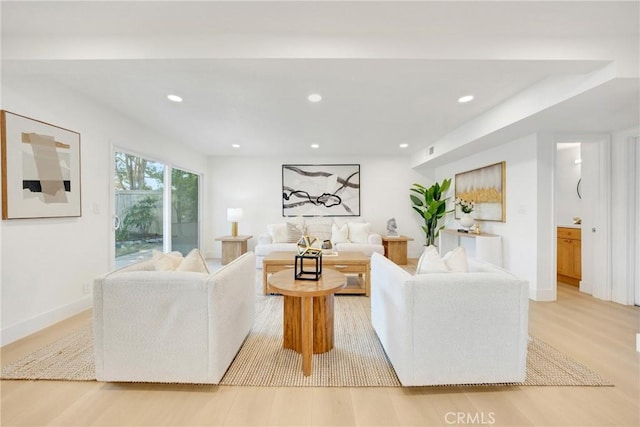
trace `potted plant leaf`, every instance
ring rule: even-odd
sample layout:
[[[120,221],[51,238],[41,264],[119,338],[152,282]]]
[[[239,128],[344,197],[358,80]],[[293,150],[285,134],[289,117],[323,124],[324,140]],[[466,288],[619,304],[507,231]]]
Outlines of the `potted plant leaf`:
[[[410,190],[413,193],[409,195],[413,205],[413,209],[423,218],[424,222],[422,228],[426,236],[426,246],[434,245],[435,241],[444,225],[438,227],[439,220],[444,217],[447,213],[453,212],[453,210],[446,211],[446,204],[449,197],[443,198],[443,195],[449,190],[451,183],[451,178],[443,180],[441,184],[437,182],[427,188],[415,182]]]

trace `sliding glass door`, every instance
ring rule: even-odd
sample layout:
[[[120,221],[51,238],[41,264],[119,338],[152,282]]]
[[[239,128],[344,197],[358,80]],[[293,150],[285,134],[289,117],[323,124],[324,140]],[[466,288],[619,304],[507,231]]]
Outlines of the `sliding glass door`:
[[[179,251],[185,255],[192,249],[199,246],[199,175],[171,167],[162,163],[117,150],[115,154],[115,173],[114,177],[115,199],[115,216],[114,220],[115,240],[115,266],[120,267],[151,257],[153,250],[164,251]]]
[[[185,255],[192,249],[198,247],[199,227],[199,176],[195,174],[178,169],[172,169],[171,174],[171,249],[174,251],[180,251]]]

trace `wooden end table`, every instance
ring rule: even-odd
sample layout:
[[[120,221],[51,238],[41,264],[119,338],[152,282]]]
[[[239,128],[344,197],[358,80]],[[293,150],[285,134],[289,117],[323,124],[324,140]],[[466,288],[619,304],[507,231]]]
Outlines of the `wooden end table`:
[[[407,241],[412,241],[415,239],[405,236],[382,236],[382,239],[385,252],[385,256],[395,263],[399,265],[405,265],[408,263],[407,256]]]
[[[248,235],[244,235],[242,236],[226,236],[218,237],[214,240],[222,242],[222,265],[225,265],[247,252],[247,241],[254,236]]]
[[[293,268],[277,272],[269,277],[269,287],[284,296],[283,321],[283,347],[290,349],[302,354],[303,376],[309,376],[312,372],[312,355],[327,352],[333,348],[334,334],[333,322],[334,314],[334,293],[346,286],[346,275],[331,269],[323,269],[321,277],[318,281],[306,280],[295,280]]]

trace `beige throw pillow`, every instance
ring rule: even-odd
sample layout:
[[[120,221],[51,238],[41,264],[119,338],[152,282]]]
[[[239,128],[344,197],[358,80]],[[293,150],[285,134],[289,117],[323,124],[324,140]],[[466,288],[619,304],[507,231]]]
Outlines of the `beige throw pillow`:
[[[306,234],[309,236],[316,237],[319,241],[330,240],[332,237],[332,222],[311,222],[306,224]]]
[[[205,260],[198,249],[196,248],[191,250],[176,269],[178,271],[186,271],[204,273],[210,274]]]
[[[183,259],[182,254],[179,252],[164,253],[153,249],[152,254],[152,259],[155,271],[170,271],[174,270],[179,266]]]
[[[290,223],[286,223],[286,229],[287,235],[286,242],[289,243],[297,243],[303,235],[303,231],[302,228],[294,224]]]

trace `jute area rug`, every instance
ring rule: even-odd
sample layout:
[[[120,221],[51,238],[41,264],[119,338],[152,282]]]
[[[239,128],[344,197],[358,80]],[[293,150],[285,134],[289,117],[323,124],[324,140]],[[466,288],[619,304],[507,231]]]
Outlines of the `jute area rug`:
[[[313,357],[313,373],[309,378],[302,375],[300,354],[282,348],[282,298],[278,296],[259,297],[255,325],[234,361],[221,381],[221,385],[252,386],[345,386],[349,387],[372,386],[396,387],[400,384],[371,326],[369,318],[369,298],[340,296],[335,298],[335,346],[333,350]],[[92,381],[96,379],[93,358],[93,338],[91,326],[87,325],[65,337],[9,365],[2,367],[1,379]],[[524,383],[515,383],[510,385],[523,386],[611,386],[612,384],[585,366],[577,362],[539,339],[533,338],[529,342],[526,379]]]

